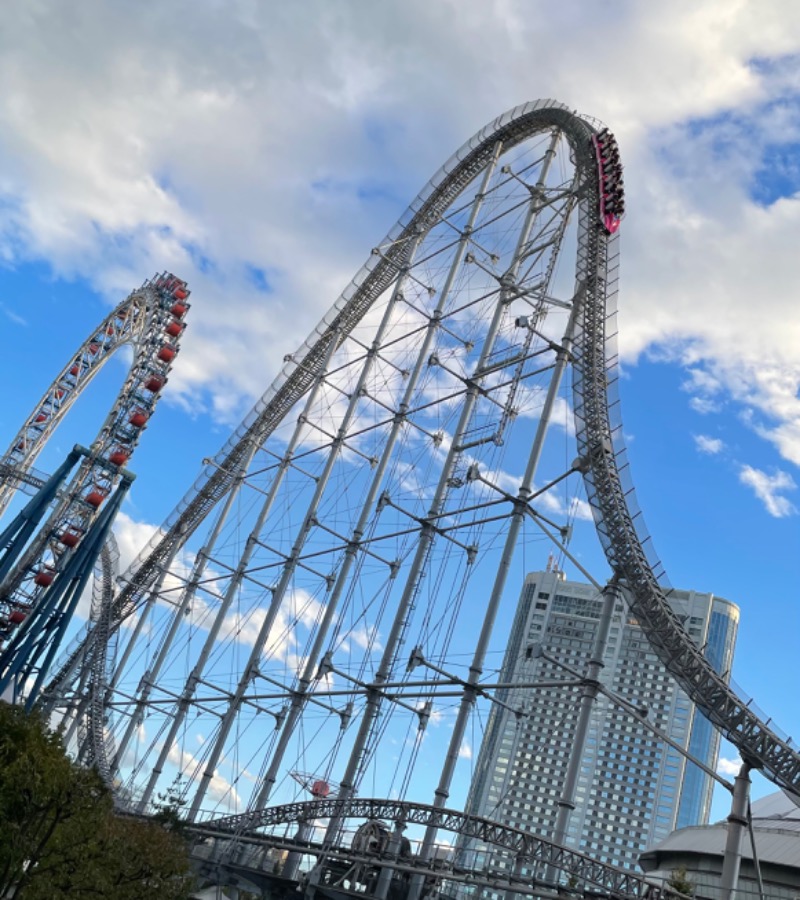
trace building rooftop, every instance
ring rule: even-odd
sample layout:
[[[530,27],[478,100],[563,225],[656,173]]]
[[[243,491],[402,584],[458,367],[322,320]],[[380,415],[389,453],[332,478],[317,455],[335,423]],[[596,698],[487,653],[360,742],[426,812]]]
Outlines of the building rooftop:
[[[794,869],[800,868],[800,808],[794,800],[782,792],[776,792],[752,804],[751,811],[759,863],[790,867]],[[694,826],[675,831],[663,841],[641,854],[639,862],[643,870],[648,873],[662,868],[665,858],[676,855],[723,856],[727,833],[727,823],[723,821],[707,826]],[[752,851],[749,838],[745,837],[742,843],[742,859],[752,860]]]

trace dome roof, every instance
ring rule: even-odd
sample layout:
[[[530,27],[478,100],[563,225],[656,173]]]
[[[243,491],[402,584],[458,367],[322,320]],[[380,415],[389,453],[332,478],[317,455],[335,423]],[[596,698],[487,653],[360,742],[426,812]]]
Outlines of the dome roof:
[[[779,791],[751,804],[752,823],[760,862],[800,869],[800,809],[791,798]],[[665,858],[677,855],[717,856],[721,858],[724,852],[727,835],[727,823],[723,821],[712,825],[687,827],[673,832],[666,839],[643,852],[638,861],[645,873],[664,867]],[[750,860],[752,856],[750,841],[746,839],[742,843],[742,858]]]

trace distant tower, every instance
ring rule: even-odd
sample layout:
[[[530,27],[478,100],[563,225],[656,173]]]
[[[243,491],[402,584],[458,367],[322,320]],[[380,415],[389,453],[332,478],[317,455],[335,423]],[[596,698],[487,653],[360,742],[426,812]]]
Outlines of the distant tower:
[[[640,851],[669,834],[674,828],[708,822],[713,780],[602,696],[597,701],[581,768],[576,807],[571,816],[568,843],[602,861],[634,868]],[[466,811],[545,836],[551,834],[577,716],[577,692],[568,688],[511,689],[499,698],[512,709],[523,710],[521,717],[498,705],[493,707],[477,763]],[[545,571],[528,574],[523,587],[500,678],[504,684],[568,679],[570,675],[537,653],[540,645],[549,656],[581,672],[590,652],[600,613],[601,598],[592,586],[568,581],[552,564]],[[611,626],[602,679],[613,691],[649,711],[650,721],[708,766],[715,766],[720,738],[656,658],[639,626],[619,601]],[[671,608],[684,620],[684,626],[718,672],[730,671],[738,622],[738,606],[713,595],[674,590],[670,595]]]

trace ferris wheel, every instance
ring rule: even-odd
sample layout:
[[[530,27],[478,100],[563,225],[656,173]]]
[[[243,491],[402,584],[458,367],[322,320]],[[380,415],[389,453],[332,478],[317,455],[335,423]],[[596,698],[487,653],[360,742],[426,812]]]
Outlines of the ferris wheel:
[[[189,304],[187,284],[170,273],[155,276],[121,302],[81,344],[41,397],[0,460],[0,512],[6,509],[17,488],[26,483],[43,489],[33,502],[41,519],[52,506],[42,527],[33,534],[35,521],[30,512],[17,517],[3,533],[3,558],[0,567],[0,643],[3,687],[12,682],[22,684],[35,673],[37,686],[43,682],[47,667],[62,639],[122,496],[113,496],[118,483],[126,487],[133,478],[126,468],[158,402],[179,348]],[[33,469],[34,462],[72,406],[109,359],[124,345],[133,348],[132,361],[122,386],[91,447],[75,449],[48,488]],[[80,458],[79,468],[69,484],[62,483]],[[36,696],[37,688],[26,691],[29,705]],[[104,526],[100,535],[94,526],[102,520]],[[94,543],[87,555],[88,542]]]
[[[612,574],[662,662],[714,726],[782,788],[800,794],[798,750],[731,689],[688,636],[666,600],[668,583],[635,507],[616,394],[615,308],[624,195],[619,149],[609,130],[555,102],[541,101],[511,110],[480,131],[434,175],[300,349],[286,358],[283,371],[143,552],[113,602],[112,627],[128,624],[124,653],[108,679],[102,711],[110,770],[135,808],[144,811],[162,785],[180,783],[191,822],[235,812],[244,826],[269,819],[265,809],[298,801],[297,770],[322,783],[339,783],[324,844],[331,847],[364,794],[411,802],[421,783],[429,789],[430,809],[421,856],[432,855],[440,810],[459,794],[465,742],[501,700],[485,683],[498,618],[519,592],[522,547],[552,547],[583,572],[567,541],[575,518],[592,519]],[[51,707],[80,705],[79,672],[95,640],[91,629],[60,666],[48,690]],[[554,451],[547,437],[560,429],[576,439],[572,456]]]

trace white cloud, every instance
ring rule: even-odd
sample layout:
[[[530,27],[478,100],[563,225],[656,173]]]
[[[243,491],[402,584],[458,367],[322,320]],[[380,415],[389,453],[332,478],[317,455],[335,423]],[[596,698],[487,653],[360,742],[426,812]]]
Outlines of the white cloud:
[[[382,650],[383,646],[379,639],[374,626],[363,624],[353,626],[346,630],[343,634],[341,649],[347,651],[349,650],[351,644],[362,649],[375,653]]]
[[[28,327],[28,322],[24,318],[10,309],[4,304],[0,302],[0,311],[14,324],[19,326]]]
[[[699,434],[693,435],[693,437],[697,448],[699,452],[710,455],[715,455],[720,453],[724,447],[724,443],[721,439]]]
[[[159,527],[149,523],[137,520],[120,509],[114,521],[113,530],[119,552],[118,572],[124,577],[129,574],[129,569],[142,552],[160,531]],[[173,559],[169,573],[164,577],[161,587],[162,603],[177,604],[180,600],[182,592],[190,578],[194,559],[194,555],[184,549]],[[213,596],[215,590],[218,586],[214,580],[214,570],[207,565],[205,571],[202,587],[197,591],[187,612],[193,622],[200,623],[211,609],[199,596],[200,591]],[[125,620],[127,626],[132,626],[135,622],[135,618],[130,617]]]
[[[720,408],[720,404],[708,398],[696,396],[690,399],[689,404],[694,411],[702,415],[706,415],[715,412],[719,412]]]
[[[473,754],[471,746],[465,741],[461,746],[459,750],[458,757],[464,759],[472,759]]]
[[[782,492],[795,490],[797,486],[791,476],[785,472],[779,470],[771,476],[764,472],[748,465],[742,465],[739,474],[739,478],[742,483],[752,488],[756,495],[762,502],[765,508],[770,515],[777,518],[785,517],[797,513],[796,507],[786,497],[782,496]]]
[[[283,661],[293,670],[298,671],[305,661],[298,653],[298,648],[305,634],[320,617],[323,609],[322,605],[303,588],[295,588],[286,595],[273,621],[262,652],[264,659]],[[267,618],[269,608],[258,605],[244,612],[234,610],[227,613],[220,628],[219,637],[221,641],[230,641],[250,647],[254,646]],[[203,630],[211,627],[212,615],[197,615],[196,622]],[[206,608],[203,612],[216,613],[212,608]],[[333,685],[330,678],[325,684],[329,687]]]
[[[7,89],[0,100],[1,252],[6,262],[42,258],[65,276],[82,275],[116,300],[153,271],[171,267],[190,280],[196,302],[168,396],[233,422],[276,372],[276,361],[300,342],[419,186],[468,135],[513,103],[541,95],[557,97],[610,123],[621,137],[629,196],[624,253],[622,349],[629,360],[655,342],[718,384],[718,395],[694,394],[690,404],[701,412],[717,409],[726,392],[771,419],[764,433],[787,459],[800,460],[796,399],[800,377],[792,237],[800,223],[800,201],[791,196],[765,206],[750,195],[766,142],[792,141],[800,129],[788,98],[798,89],[789,57],[800,49],[800,9],[777,0],[732,6],[725,0],[630,6],[610,17],[604,9],[549,8],[547,16],[533,15],[527,0],[429,4],[420,0],[364,11],[317,2],[280,12],[241,1],[198,9],[182,0],[161,3],[147,14],[91,1],[77,7],[43,0],[6,9],[0,47],[0,74]],[[597,48],[626,63],[597,75]],[[180,34],[180,51],[162,37]],[[540,48],[532,66],[528,47]]]
[[[702,368],[696,366],[686,369],[687,377],[680,388],[690,394],[689,407],[701,415],[705,415],[720,412],[723,405],[721,398],[723,391],[723,387],[719,380],[709,372]],[[674,359],[674,349],[667,347],[656,347],[650,350],[650,357],[667,361]]]
[[[119,551],[119,568],[120,572],[126,571],[130,565],[156,532],[157,526],[136,520],[120,509],[115,519],[113,529]]]
[[[217,801],[232,812],[238,812],[241,808],[241,797],[231,782],[222,776],[215,770],[214,774],[209,783],[208,790],[209,796]],[[204,761],[186,750],[181,749],[174,743],[168,754],[167,760],[177,767],[180,773],[195,773],[200,772]]]
[[[717,771],[724,775],[736,776],[739,772],[742,764],[740,759],[729,759],[722,757],[718,760]]]

